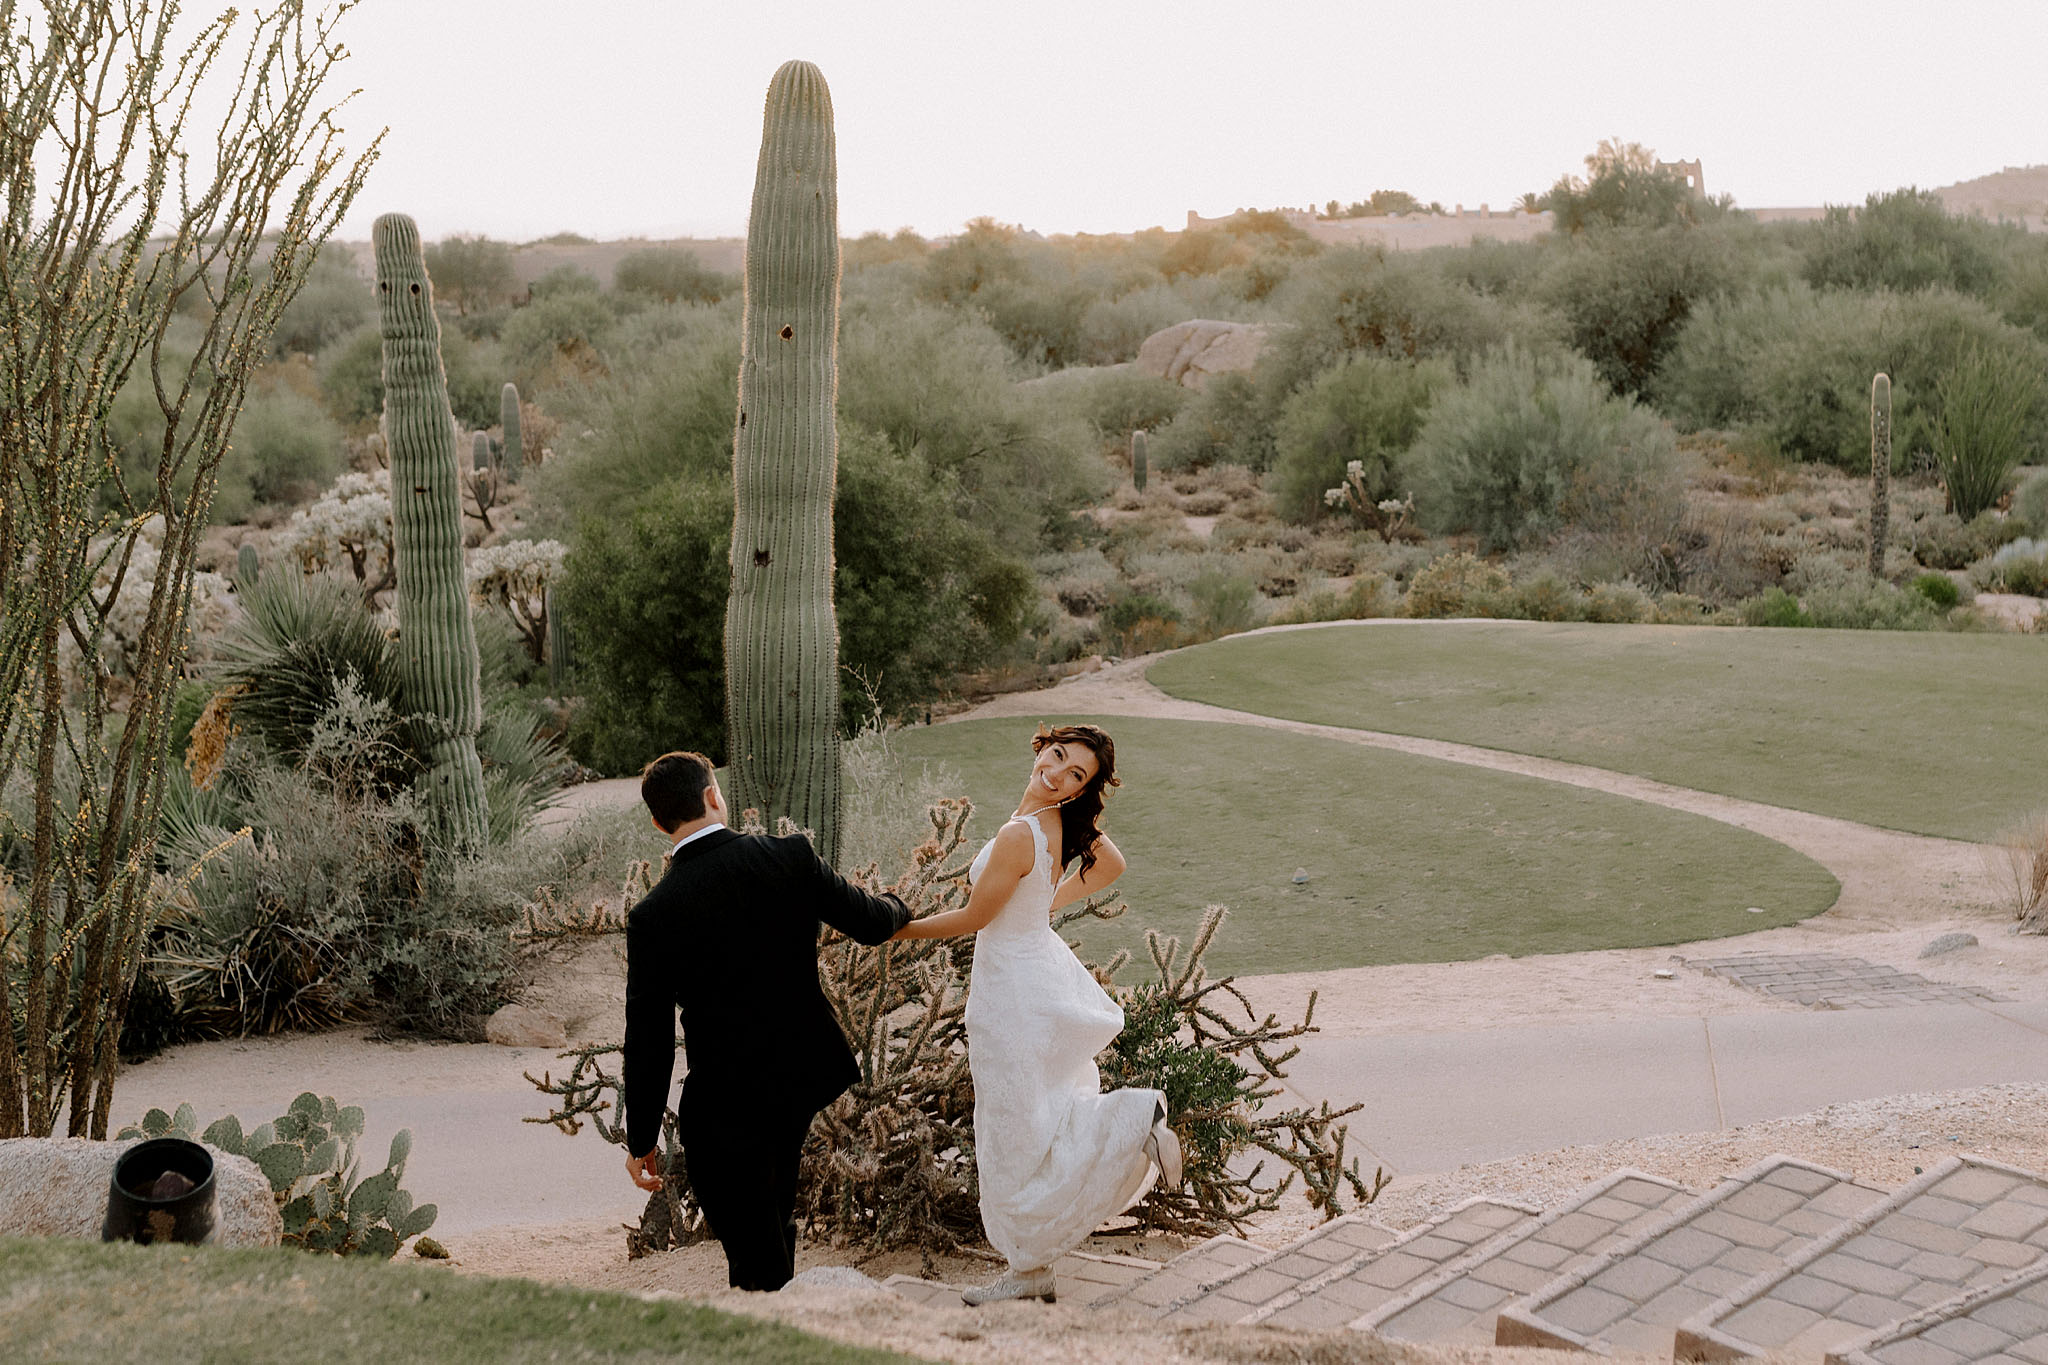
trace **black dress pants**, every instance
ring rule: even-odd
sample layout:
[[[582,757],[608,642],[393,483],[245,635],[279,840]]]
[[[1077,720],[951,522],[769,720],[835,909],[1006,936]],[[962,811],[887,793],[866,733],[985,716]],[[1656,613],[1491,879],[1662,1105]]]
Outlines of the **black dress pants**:
[[[689,1182],[714,1236],[721,1242],[728,1262],[729,1284],[736,1289],[777,1291],[794,1276],[796,1186],[801,1148],[814,1113],[773,1111],[765,1115],[738,1107],[707,1113],[706,1106],[692,1106],[692,1114],[680,1117],[679,1127]]]

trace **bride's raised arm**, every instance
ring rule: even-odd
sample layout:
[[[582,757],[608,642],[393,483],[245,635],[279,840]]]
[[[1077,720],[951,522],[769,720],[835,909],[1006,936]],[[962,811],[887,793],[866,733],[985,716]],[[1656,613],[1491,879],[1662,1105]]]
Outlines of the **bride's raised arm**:
[[[1031,834],[1020,823],[1008,823],[995,836],[988,860],[972,887],[966,906],[913,920],[892,936],[892,941],[925,938],[946,938],[975,932],[991,923],[1026,876],[1033,872],[1036,859]]]
[[[1056,911],[1071,903],[1098,895],[1119,878],[1126,868],[1126,860],[1114,843],[1105,835],[1099,835],[1094,845],[1095,862],[1084,871],[1068,876],[1056,890],[1050,909]]]

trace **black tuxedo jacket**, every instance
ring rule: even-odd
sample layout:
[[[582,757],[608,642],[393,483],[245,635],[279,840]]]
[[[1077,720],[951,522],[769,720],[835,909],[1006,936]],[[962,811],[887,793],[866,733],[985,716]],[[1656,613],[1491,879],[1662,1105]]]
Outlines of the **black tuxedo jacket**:
[[[683,846],[663,879],[629,913],[623,1093],[631,1155],[642,1155],[656,1148],[673,1070],[677,1013],[680,1008],[688,1071],[677,1113],[708,1105],[727,1108],[734,1122],[745,1122],[750,1100],[811,1114],[833,1100],[859,1077],[857,1065],[819,984],[816,952],[821,920],[862,944],[879,944],[908,922],[911,913],[895,895],[875,896],[852,885],[823,863],[804,836],[764,837],[717,829]]]

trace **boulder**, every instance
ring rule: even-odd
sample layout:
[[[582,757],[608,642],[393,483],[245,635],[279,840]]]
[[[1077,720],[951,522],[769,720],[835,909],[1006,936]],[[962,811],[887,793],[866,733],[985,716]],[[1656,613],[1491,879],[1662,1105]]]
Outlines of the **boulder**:
[[[1200,389],[1217,374],[1251,371],[1273,329],[1273,325],[1192,319],[1154,333],[1142,343],[1134,365],[1140,372],[1172,381],[1186,388]]]
[[[517,1004],[507,1004],[492,1014],[485,1024],[485,1036],[488,1042],[498,1045],[516,1047],[560,1048],[567,1046],[567,1028],[564,1021],[552,1013]]]
[[[0,1140],[0,1235],[100,1239],[106,1214],[113,1167],[119,1156],[138,1141],[100,1141],[78,1138],[21,1138]],[[253,1161],[208,1147],[215,1164],[215,1229],[207,1241],[212,1245],[243,1247],[280,1245],[283,1227],[269,1181]]]

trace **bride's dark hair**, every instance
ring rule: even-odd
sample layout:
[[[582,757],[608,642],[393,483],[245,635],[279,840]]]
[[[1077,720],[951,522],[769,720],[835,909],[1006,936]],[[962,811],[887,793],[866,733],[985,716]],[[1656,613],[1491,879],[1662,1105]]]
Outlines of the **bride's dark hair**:
[[[1086,746],[1098,759],[1098,769],[1082,791],[1059,806],[1063,839],[1059,866],[1063,868],[1078,856],[1081,860],[1079,870],[1084,876],[1097,860],[1093,845],[1102,836],[1097,824],[1105,802],[1107,789],[1120,786],[1120,780],[1115,774],[1114,743],[1104,731],[1092,725],[1079,724],[1050,727],[1040,725],[1031,743],[1035,755],[1053,743]]]

